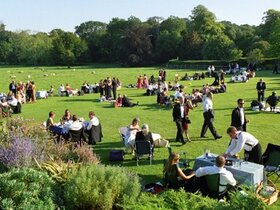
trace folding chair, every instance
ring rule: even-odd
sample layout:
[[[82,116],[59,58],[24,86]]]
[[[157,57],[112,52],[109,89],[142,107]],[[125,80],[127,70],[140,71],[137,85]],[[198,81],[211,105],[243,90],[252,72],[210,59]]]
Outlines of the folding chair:
[[[271,176],[272,175],[276,175],[277,177],[274,183],[276,183],[278,180],[280,176],[280,146],[278,145],[271,144],[269,143],[262,157],[262,161],[264,166],[265,166],[265,169],[267,177]]]
[[[124,127],[119,128],[119,134],[121,139],[125,144],[125,139],[127,131],[128,131],[128,127],[126,126]]]
[[[218,173],[210,175],[206,175],[202,177],[201,176],[200,187],[201,193],[205,196],[207,196],[211,198],[220,199],[222,199],[225,195],[227,193],[227,189],[222,192],[219,191],[219,187],[225,185],[221,185],[220,182],[220,174]]]
[[[137,167],[139,164],[138,165],[139,158],[140,156],[145,155],[147,154],[149,158],[150,162],[150,166],[152,163],[152,146],[150,142],[148,141],[136,141],[135,144],[136,149],[135,150],[136,162],[137,160]]]
[[[82,144],[83,140],[85,140],[85,137],[83,132],[84,132],[83,128],[80,128],[82,129],[76,131],[72,130],[69,130],[69,133],[71,141],[79,143],[80,147]]]

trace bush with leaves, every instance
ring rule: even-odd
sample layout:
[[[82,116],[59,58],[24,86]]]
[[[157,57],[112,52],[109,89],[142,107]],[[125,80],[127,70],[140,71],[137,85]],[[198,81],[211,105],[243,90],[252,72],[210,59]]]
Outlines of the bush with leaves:
[[[230,194],[230,201],[219,202],[218,200],[212,199],[208,197],[204,197],[198,193],[193,194],[191,193],[187,193],[182,189],[178,191],[168,190],[158,195],[153,195],[149,193],[141,193],[139,199],[135,201],[131,200],[127,200],[123,203],[122,208],[126,210],[144,210],[149,209],[184,210],[202,210],[224,210],[222,209],[234,210],[238,209],[249,210],[253,209],[256,210],[261,210],[265,209],[265,205],[262,201],[258,200],[252,192],[246,191],[245,193],[241,193],[237,191]]]
[[[55,205],[54,201],[55,197],[54,188],[54,182],[47,174],[33,169],[14,169],[6,173],[0,174],[0,209],[26,209],[30,210],[33,209],[48,210],[55,209]]]
[[[30,167],[32,163],[32,158],[34,154],[34,150],[35,148],[33,143],[30,139],[12,135],[10,138],[10,143],[8,144],[4,144],[0,145],[0,163],[2,164],[9,169],[10,168],[15,168],[13,167],[19,168],[26,167]]]
[[[89,165],[87,166],[83,166],[72,174],[71,178],[67,180],[64,190],[64,199],[68,210],[69,209],[111,209],[119,205],[122,205],[124,201],[128,199],[134,202],[138,196],[140,192],[141,188],[138,176],[135,175],[122,168],[118,167],[99,165]]]

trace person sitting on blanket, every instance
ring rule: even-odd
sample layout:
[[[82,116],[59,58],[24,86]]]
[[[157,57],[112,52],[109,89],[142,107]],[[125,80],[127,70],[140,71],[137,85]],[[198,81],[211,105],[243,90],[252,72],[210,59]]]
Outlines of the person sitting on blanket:
[[[276,93],[274,90],[272,93],[272,95],[271,95],[267,98],[266,103],[268,103],[270,106],[270,111],[272,111],[270,112],[275,111],[275,107],[277,106],[279,99],[276,95]]]
[[[165,179],[167,187],[173,189],[179,189],[180,187],[184,187],[186,191],[192,191],[193,186],[193,179],[195,175],[194,171],[189,171],[184,173],[182,169],[179,166],[179,161],[180,157],[179,154],[175,153],[171,153],[169,156],[167,164],[165,165],[164,172]]]

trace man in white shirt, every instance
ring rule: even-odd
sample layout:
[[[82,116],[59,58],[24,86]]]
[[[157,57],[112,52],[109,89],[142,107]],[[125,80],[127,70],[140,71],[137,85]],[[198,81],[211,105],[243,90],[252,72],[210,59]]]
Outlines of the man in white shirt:
[[[86,130],[90,130],[92,127],[93,126],[98,126],[99,124],[99,120],[96,116],[95,118],[95,114],[92,110],[91,112],[90,110],[89,115],[90,120],[88,125],[87,126]]]
[[[252,135],[246,132],[240,131],[236,131],[238,130],[234,127],[232,126],[227,129],[227,133],[228,133],[231,139],[231,142],[227,150],[224,155],[224,157],[230,156],[234,156],[238,153],[243,149],[244,149],[244,159],[247,161],[256,163],[260,163],[262,154],[261,147],[258,140]]]
[[[216,159],[216,164],[215,166],[211,166],[201,167],[197,169],[195,173],[196,177],[201,177],[207,175],[220,174],[220,181],[219,192],[223,192],[227,189],[227,185],[235,186],[236,185],[236,181],[232,173],[224,168],[226,160],[225,159],[223,156],[217,156]]]
[[[69,130],[77,131],[81,129],[82,129],[83,125],[82,127],[82,124],[78,119],[77,115],[73,115],[72,120],[73,118],[73,123],[69,126]]]
[[[214,119],[213,102],[212,103],[213,94],[210,92],[208,92],[203,98],[203,109],[204,123],[202,128],[200,137],[203,138],[205,138],[205,133],[207,132],[208,128],[208,126],[210,130],[215,139],[215,140],[223,137],[219,135],[218,134],[213,124]]]

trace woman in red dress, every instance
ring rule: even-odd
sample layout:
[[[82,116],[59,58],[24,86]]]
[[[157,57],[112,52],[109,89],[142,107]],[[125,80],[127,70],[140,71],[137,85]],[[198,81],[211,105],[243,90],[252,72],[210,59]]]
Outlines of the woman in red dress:
[[[193,106],[190,99],[186,99],[185,106],[185,115],[187,120],[189,116],[188,116],[190,108],[191,109],[193,109]],[[188,131],[188,125],[189,123],[185,121],[183,124],[183,129],[185,133],[187,141],[187,142],[191,142],[191,139],[189,138]]]

